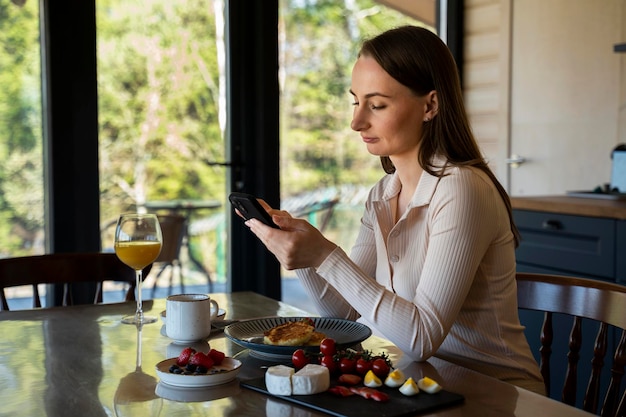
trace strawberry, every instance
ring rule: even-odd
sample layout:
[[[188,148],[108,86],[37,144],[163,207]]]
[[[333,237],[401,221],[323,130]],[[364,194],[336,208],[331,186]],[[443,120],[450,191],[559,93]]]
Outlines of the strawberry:
[[[188,347],[184,349],[183,349],[179,355],[179,356],[176,363],[178,366],[186,366],[189,362],[190,358],[196,353],[195,349],[191,348],[192,347]]]
[[[196,352],[191,358],[189,361],[189,364],[198,366],[202,366],[208,370],[209,369],[214,365],[214,361],[208,356],[205,353],[201,352]]]
[[[208,353],[207,355],[212,359],[215,365],[220,365],[224,359],[226,355],[222,352],[212,348]]]

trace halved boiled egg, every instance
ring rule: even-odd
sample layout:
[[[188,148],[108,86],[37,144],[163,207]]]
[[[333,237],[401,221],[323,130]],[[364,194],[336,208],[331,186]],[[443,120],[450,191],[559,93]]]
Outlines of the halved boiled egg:
[[[419,379],[417,384],[420,389],[430,394],[433,394],[439,392],[442,388],[436,381],[430,378],[426,377]]]
[[[410,396],[415,395],[419,393],[419,389],[412,377],[409,377],[399,389],[399,390],[403,395]]]
[[[369,370],[366,374],[364,378],[363,382],[366,387],[375,388],[382,386],[382,382],[378,376],[371,370]]]
[[[385,385],[389,387],[396,388],[400,387],[406,380],[406,378],[403,372],[400,369],[396,369],[389,373],[384,382]]]

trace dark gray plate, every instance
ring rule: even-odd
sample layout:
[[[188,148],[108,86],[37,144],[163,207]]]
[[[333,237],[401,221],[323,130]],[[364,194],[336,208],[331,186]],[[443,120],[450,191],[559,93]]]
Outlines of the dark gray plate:
[[[290,357],[296,349],[303,349],[310,352],[319,352],[319,346],[278,346],[263,344],[264,332],[274,327],[290,321],[299,321],[306,317],[275,317],[242,321],[228,326],[224,330],[225,336],[240,346],[250,349],[256,353],[268,356],[281,356]],[[370,328],[358,322],[343,319],[311,317],[314,323],[316,331],[324,333],[326,337],[334,339],[339,348],[346,348],[357,344],[368,338],[372,333]]]

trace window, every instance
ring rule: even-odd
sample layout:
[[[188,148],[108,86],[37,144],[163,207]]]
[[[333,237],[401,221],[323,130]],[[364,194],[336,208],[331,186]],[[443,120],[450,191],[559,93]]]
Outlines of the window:
[[[307,217],[309,221],[321,229],[328,238],[348,250],[356,239],[365,200],[370,187],[384,174],[378,158],[367,153],[358,136],[350,127],[353,108],[349,92],[352,67],[362,39],[403,24],[426,25],[420,22],[372,0],[342,1],[318,1],[280,0],[279,45],[280,86],[281,166],[281,206],[293,214]],[[282,291],[286,295],[295,290],[284,278],[293,278],[294,274],[283,270],[283,286],[290,285],[289,291]]]
[[[165,212],[174,210],[188,216],[189,234],[183,252],[186,284],[206,279],[203,269],[211,270],[212,280],[224,281],[224,237],[225,168],[218,163],[224,159],[225,91],[224,85],[223,2],[218,0],[97,0],[97,33],[100,178],[100,209],[103,232],[103,250],[111,249],[114,224],[120,212],[139,210]]]
[[[350,110],[347,84],[358,39],[400,22],[417,22],[371,0],[278,0],[274,2],[239,0],[100,0],[71,5],[61,2],[12,0],[0,6],[0,161],[0,257],[42,253],[49,249],[44,242],[52,236],[55,250],[94,250],[100,240],[99,228],[106,230],[122,211],[150,209],[153,202],[178,200],[217,201],[222,207],[190,212],[190,254],[220,283],[227,280],[226,203],[227,173],[225,143],[226,107],[224,31],[224,7],[229,7],[230,27],[244,34],[233,54],[238,58],[252,54],[249,45],[255,45],[255,61],[245,61],[237,74],[250,75],[248,62],[258,63],[273,45],[276,7],[280,3],[280,66],[282,199],[288,207],[324,229],[331,238],[350,245],[361,210],[346,204],[346,195],[360,196],[359,191],[370,186],[381,174],[377,161],[362,150],[349,129]],[[263,88],[247,90],[254,75],[233,99],[233,108],[251,107],[247,113],[231,116],[233,126],[246,126],[246,141],[254,140],[264,125],[251,117],[261,112],[257,95],[274,93]],[[47,179],[42,139],[45,130],[41,109],[52,110],[54,126],[46,136],[54,146],[54,176]],[[46,48],[46,69],[52,65],[52,73],[41,73],[40,18],[54,46]],[[307,193],[322,197],[321,202],[339,196],[331,216],[323,206],[305,207],[302,202]],[[236,288],[264,291],[268,288],[249,285],[259,277],[250,277]],[[45,209],[44,186],[52,189],[53,210]],[[90,170],[99,157],[99,190],[91,185],[97,180]],[[257,254],[243,256],[254,270],[261,263]],[[201,268],[188,261],[191,275],[204,280]],[[42,106],[42,75],[46,80],[46,100],[53,105]],[[97,48],[97,100],[95,92],[94,44]],[[102,249],[111,249],[106,231],[102,237]],[[251,240],[248,233],[229,240]],[[269,40],[258,35],[260,31],[273,34]],[[98,217],[97,191],[101,226],[92,221]],[[46,237],[47,222],[55,223]],[[265,118],[275,120],[274,113],[264,113]],[[278,182],[257,177],[256,182]],[[262,70],[275,73],[269,64]],[[75,172],[88,172],[82,179]],[[323,59],[311,59],[316,53]]]
[[[0,4],[0,124],[0,175],[0,257],[21,256],[44,253],[44,211],[41,94],[41,67],[39,33],[39,4],[35,1],[15,0],[11,2],[5,1]]]

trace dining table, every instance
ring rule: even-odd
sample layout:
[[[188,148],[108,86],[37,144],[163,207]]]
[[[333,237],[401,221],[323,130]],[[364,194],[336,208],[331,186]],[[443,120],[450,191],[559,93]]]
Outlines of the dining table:
[[[225,317],[214,320],[214,328],[208,339],[197,342],[199,348],[214,348],[243,363],[236,378],[222,384],[202,388],[168,387],[159,379],[156,364],[168,358],[177,357],[185,346],[170,340],[165,334],[163,321],[139,326],[123,324],[121,318],[135,310],[135,302],[110,303],[0,312],[0,417],[132,416],[315,417],[332,415],[326,411],[295,403],[248,387],[247,381],[262,379],[270,362],[225,335],[225,327],[248,320],[275,317],[317,317],[312,313],[253,292],[210,293]],[[361,343],[363,349],[387,353],[394,366],[415,379],[427,376],[463,400],[415,414],[420,416],[463,417],[509,416],[530,417],[544,416],[571,417],[592,415],[576,408],[524,389],[434,357],[424,362],[413,362],[392,343],[381,336],[371,335]],[[166,299],[144,300],[144,313],[162,316],[166,306]],[[385,415],[376,411],[361,415]],[[421,393],[413,398],[420,402],[420,395],[430,395]],[[354,398],[366,403],[373,400]],[[337,397],[337,402],[349,400]]]

